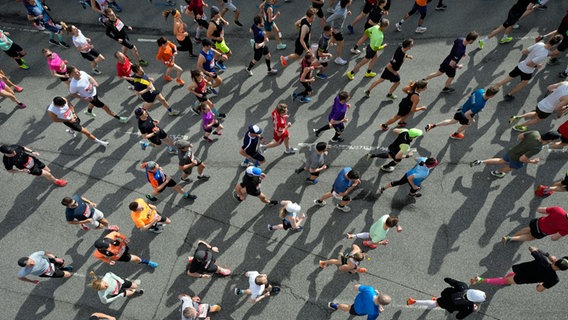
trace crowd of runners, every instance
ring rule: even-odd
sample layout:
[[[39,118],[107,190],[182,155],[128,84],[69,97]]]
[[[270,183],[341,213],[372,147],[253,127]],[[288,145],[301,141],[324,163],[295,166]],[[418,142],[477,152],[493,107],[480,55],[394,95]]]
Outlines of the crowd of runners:
[[[520,77],[520,82],[504,95],[504,101],[511,101],[547,64],[555,65],[568,47],[568,12],[555,31],[536,37],[535,43],[523,49],[523,58],[508,75],[473,91],[467,96],[452,118],[435,123],[409,123],[413,113],[427,109],[420,96],[438,76],[445,76],[445,84],[438,86],[442,94],[452,94],[455,90],[452,86],[457,73],[464,67],[460,62],[470,46],[484,47],[490,39],[503,32],[499,43],[505,45],[513,40],[511,33],[521,19],[537,10],[546,10],[546,0],[517,0],[506,15],[504,23],[484,37],[475,31],[457,37],[436,71],[411,80],[400,74],[405,60],[411,60],[414,40],[408,37],[398,47],[379,75],[375,66],[389,32],[399,32],[419,14],[415,33],[428,32],[425,23],[429,7],[442,11],[448,7],[441,1],[416,0],[409,11],[398,21],[389,22],[389,8],[403,4],[385,0],[310,0],[311,4],[291,4],[304,16],[282,17],[275,0],[257,1],[258,15],[245,18],[232,0],[185,0],[186,4],[163,11],[163,17],[173,22],[173,36],[163,35],[156,39],[155,64],[145,60],[127,34],[132,29],[118,13],[123,10],[115,0],[80,0],[107,36],[118,43],[114,50],[94,44],[77,26],[52,19],[50,7],[38,0],[17,0],[35,29],[48,32],[50,46],[41,51],[51,75],[65,84],[70,95],[50,97],[46,113],[51,121],[64,124],[70,140],[80,133],[105,149],[113,143],[99,139],[83,126],[73,99],[83,100],[87,106],[82,113],[87,117],[96,117],[100,108],[120,125],[127,122],[131,115],[116,113],[99,97],[98,91],[108,89],[98,83],[99,64],[115,59],[116,75],[142,102],[132,113],[138,124],[141,149],[166,147],[167,152],[178,157],[181,184],[155,160],[138,165],[153,189],[145,198],[133,198],[129,204],[133,225],[140,230],[159,234],[170,221],[154,204],[168,187],[190,202],[199,198],[184,189],[195,167],[197,180],[206,181],[217,178],[206,174],[206,159],[197,158],[187,137],[169,135],[152,115],[151,107],[158,101],[172,118],[183,114],[187,110],[175,110],[145,72],[145,67],[163,70],[163,80],[185,88],[197,99],[188,111],[201,117],[204,143],[211,143],[222,136],[227,115],[219,112],[212,98],[223,93],[223,72],[230,68],[242,68],[251,77],[258,61],[264,60],[268,77],[274,77],[296,60],[301,91],[292,93],[291,103],[312,103],[311,95],[328,78],[326,71],[332,62],[345,71],[345,82],[354,80],[361,69],[364,78],[376,78],[364,92],[366,99],[378,95],[376,87],[386,81],[391,82],[384,99],[399,100],[397,113],[381,120],[377,130],[391,131],[397,136],[380,152],[367,154],[367,159],[388,159],[379,169],[390,174],[402,160],[414,157],[417,152],[411,146],[415,139],[428,139],[429,132],[439,127],[458,125],[448,138],[465,140],[464,133],[505,84]],[[558,120],[568,112],[568,81],[548,84],[546,95],[531,112],[511,116],[508,120],[519,138],[497,158],[472,160],[470,166],[499,165],[489,173],[496,178],[505,178],[508,172],[541,162],[537,154],[544,149],[561,149],[568,145],[568,121]],[[288,104],[280,101],[272,111],[273,137],[271,141],[263,136],[264,129],[256,123],[243,124],[247,129],[239,152],[244,170],[241,181],[231,186],[233,201],[243,202],[250,195],[268,206],[277,206],[280,223],[266,225],[269,231],[303,232],[306,217],[299,202],[273,198],[261,192],[261,184],[267,176],[262,167],[268,162],[264,151],[283,145],[285,154],[298,153],[290,141],[291,123],[288,118]],[[558,257],[532,246],[529,250],[535,261],[514,264],[512,272],[500,278],[474,277],[467,283],[449,278],[442,279],[449,285],[439,296],[424,300],[406,299],[406,304],[443,308],[462,319],[473,312],[489,297],[482,290],[484,284],[501,285],[535,283],[538,293],[551,288],[560,281],[555,272],[568,269],[568,256]],[[83,230],[101,229],[106,231],[94,244],[93,257],[111,265],[117,262],[129,262],[157,269],[158,263],[129,251],[130,239],[120,232],[120,226],[110,223],[94,202],[70,190],[68,196],[60,200],[68,224],[79,226]],[[331,169],[327,158],[329,145],[344,142],[343,133],[348,129],[351,93],[342,90],[337,92],[327,118],[313,128],[313,135],[319,139],[328,130],[334,130],[328,142],[316,142],[309,149],[305,164],[295,170],[296,175],[306,171],[305,184],[318,184],[320,175]],[[339,271],[350,273],[367,273],[362,263],[379,245],[388,245],[387,234],[390,229],[402,232],[398,216],[385,214],[366,231],[346,235],[346,239],[362,239],[362,246],[354,244],[337,258],[318,261],[321,269],[336,265]],[[547,237],[557,240],[568,234],[568,215],[560,206],[537,208],[541,215],[515,234],[503,236],[502,243],[530,241]],[[55,176],[33,148],[13,142],[0,145],[6,171],[44,177],[60,188],[71,183]],[[54,253],[42,249],[18,259],[20,281],[38,284],[37,278],[70,278],[74,269]],[[361,183],[361,173],[344,163],[339,171],[327,173],[336,177],[330,191],[308,202],[323,207],[329,202],[345,214],[351,211],[352,193]],[[99,277],[93,270],[89,286],[97,292],[102,303],[143,295],[141,281],[122,278],[118,268]],[[371,286],[357,284],[355,301],[349,304],[330,301],[326,307],[375,320],[393,298]],[[188,257],[186,275],[195,278],[232,275],[232,269],[217,262],[219,247],[199,239],[193,256]],[[442,159],[418,156],[412,169],[378,189],[378,196],[393,187],[408,185],[408,196],[418,198],[424,182]],[[247,271],[248,289],[234,288],[235,295],[247,295],[253,304],[281,290],[259,271]],[[0,47],[23,71],[32,67],[23,59],[27,54],[23,37],[0,30]],[[227,26],[248,27],[249,21],[252,38],[237,49],[252,51],[252,60],[236,61],[225,37]],[[203,303],[199,297],[180,293],[182,319],[208,318],[208,314],[220,311],[221,305]],[[8,74],[0,70],[0,96],[10,99],[21,109],[28,107],[19,97],[24,89],[10,81]],[[568,190],[567,173],[552,185],[539,185],[534,195],[544,197]],[[539,132],[529,127],[551,115],[556,119],[558,130]],[[91,69],[85,70],[68,62],[73,50],[55,50],[56,46],[67,49],[73,45]],[[294,24],[297,34],[292,45],[286,44],[278,24]],[[361,29],[360,38],[350,50],[344,48],[344,29],[350,35]],[[188,69],[175,61],[184,51],[195,63]],[[115,319],[111,314],[92,313],[91,319]],[[342,67],[351,59],[350,55],[361,58],[353,68]],[[560,78],[568,77],[568,69],[559,73]],[[402,98],[395,94],[402,82]],[[313,30],[320,28],[322,33],[318,37]],[[184,20],[193,20],[190,29]],[[274,59],[275,51],[284,53]]]

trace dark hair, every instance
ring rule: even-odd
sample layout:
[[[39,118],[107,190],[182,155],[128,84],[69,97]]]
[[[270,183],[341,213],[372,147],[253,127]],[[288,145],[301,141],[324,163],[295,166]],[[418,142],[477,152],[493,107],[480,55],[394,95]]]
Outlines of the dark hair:
[[[431,166],[435,164],[436,164],[437,160],[434,158],[428,158],[424,161],[421,161],[419,164],[419,165],[424,166],[424,165]]]
[[[346,91],[340,91],[338,95],[339,99],[339,100],[344,101],[348,99],[349,97],[349,93]]]
[[[163,37],[161,37],[157,39],[157,42],[158,46],[161,46],[167,43],[167,41],[168,43],[167,38]]]
[[[466,41],[474,41],[479,37],[479,33],[476,32],[476,31],[472,31],[468,33],[466,37]]]
[[[25,267],[29,259],[29,257],[20,257],[22,258],[18,259],[18,265],[21,267]]]
[[[141,71],[141,69],[140,65],[137,64],[133,64],[132,63],[131,68],[134,73],[139,73],[137,72]]]
[[[76,67],[72,66],[67,66],[67,71],[65,72],[69,75],[73,73],[77,70],[79,70]]]
[[[74,200],[70,197],[65,197],[61,200],[61,204],[64,206],[69,206],[73,201]]]
[[[11,146],[7,145],[1,145],[0,148],[0,152],[5,154],[9,154],[13,152],[14,150],[15,149]]]
[[[166,10],[162,12],[163,17],[164,15],[165,20],[167,20],[168,16],[171,15],[174,17],[176,16],[176,12],[178,15],[179,13],[177,9],[173,9],[171,10]]]
[[[559,43],[563,40],[563,36],[559,34],[556,35],[550,39],[549,38],[548,44],[552,46],[553,46]]]
[[[208,46],[212,46],[212,44],[211,40],[206,38],[207,39],[203,39],[201,42],[203,47]]]
[[[402,42],[402,46],[403,48],[407,48],[411,45],[412,45],[414,40],[411,38],[409,38],[407,39]]]
[[[356,171],[354,170],[352,170],[347,173],[347,177],[352,180],[355,180],[360,178],[360,174]]]
[[[496,95],[499,91],[499,88],[493,87],[491,87],[487,89],[485,93],[488,97],[492,97]]]
[[[318,142],[316,145],[316,150],[321,152],[326,150],[327,146],[327,143],[325,142]]]
[[[263,22],[263,20],[261,16],[258,15],[254,17],[253,20],[254,24],[257,25]]]
[[[195,82],[198,76],[199,77],[201,74],[201,72],[202,71],[193,69],[190,71],[191,77]]]
[[[541,135],[541,140],[546,141],[552,141],[556,140],[560,138],[560,135],[554,132],[550,131]]]
[[[352,0],[341,0],[340,2],[340,6],[341,8],[345,8],[349,2]]]
[[[398,217],[392,215],[388,215],[390,216],[386,219],[385,224],[390,228],[397,226],[398,222]]]
[[[132,211],[136,211],[138,208],[138,202],[134,201],[129,204],[129,209]]]
[[[333,28],[329,25],[325,25],[323,29],[323,31],[331,31],[332,29]]]
[[[56,96],[53,100],[53,104],[57,106],[64,106],[66,104],[66,100],[63,98],[59,96]]]

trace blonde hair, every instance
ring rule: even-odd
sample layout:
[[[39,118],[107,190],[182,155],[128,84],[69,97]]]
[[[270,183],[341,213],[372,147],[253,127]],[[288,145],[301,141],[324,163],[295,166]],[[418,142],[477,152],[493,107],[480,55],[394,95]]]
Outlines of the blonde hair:
[[[286,207],[282,207],[281,209],[280,207],[279,213],[280,214],[278,214],[280,218],[284,218],[287,215],[288,211],[287,212]]]
[[[105,282],[103,280],[98,278],[94,272],[95,271],[91,271],[90,270],[89,275],[93,277],[93,278],[89,285],[92,288],[96,291],[99,291],[104,289],[102,284]]]

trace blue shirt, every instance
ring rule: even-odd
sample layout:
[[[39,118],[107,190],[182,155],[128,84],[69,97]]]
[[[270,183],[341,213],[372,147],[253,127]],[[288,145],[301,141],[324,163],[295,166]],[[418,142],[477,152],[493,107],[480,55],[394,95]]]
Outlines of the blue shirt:
[[[420,186],[423,180],[425,180],[429,174],[430,170],[431,169],[427,168],[425,164],[421,165],[417,164],[414,168],[407,172],[406,176],[408,177],[412,175],[414,175],[413,183],[417,186]],[[424,162],[428,159],[425,157],[420,157],[419,159],[418,157],[418,162]]]
[[[213,72],[215,71],[214,67],[215,63],[214,56],[214,52],[211,50],[207,51],[209,52],[204,52],[202,49],[199,53],[205,57],[205,61],[202,65],[203,69],[208,72]]]
[[[73,208],[66,208],[66,221],[75,221],[73,220],[81,221],[85,220],[91,217],[92,213],[94,212],[94,208],[89,205],[83,201],[79,195],[75,194],[72,198],[77,203],[77,207]]]
[[[354,304],[354,309],[357,314],[362,315],[368,315],[367,320],[373,320],[377,319],[380,314],[379,306],[374,303],[374,298],[377,294],[374,288],[370,286],[365,286],[361,285],[359,288],[359,292],[355,299]]]
[[[243,140],[243,144],[242,148],[245,152],[247,155],[254,156],[258,151],[258,147],[260,140],[258,135],[254,138],[250,136],[250,132],[249,134],[248,131]]]
[[[478,89],[473,92],[468,99],[461,108],[461,112],[464,116],[467,111],[471,110],[472,114],[472,116],[482,111],[486,104],[487,100],[484,99],[485,90],[483,89]]]
[[[352,181],[347,178],[345,175],[353,169],[349,167],[344,167],[339,173],[333,185],[333,189],[336,193],[340,193],[344,192],[352,185]]]
[[[265,37],[264,28],[260,28],[256,25],[252,25],[251,30],[253,31],[253,35],[255,43],[260,43],[264,42]]]
[[[333,103],[332,109],[328,117],[328,120],[334,120],[339,121],[345,118],[345,116],[347,109],[347,103],[340,103],[339,96],[336,96],[334,100],[334,105]]]

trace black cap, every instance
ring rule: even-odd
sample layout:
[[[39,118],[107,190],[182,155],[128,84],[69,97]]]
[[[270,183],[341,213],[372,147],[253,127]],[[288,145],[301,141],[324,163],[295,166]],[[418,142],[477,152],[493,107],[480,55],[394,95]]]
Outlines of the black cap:
[[[96,240],[94,244],[95,248],[100,249],[107,249],[109,246],[111,242],[111,239],[105,238],[100,239]]]
[[[553,141],[558,139],[562,136],[554,132],[550,131],[541,135],[541,140],[546,141]]]
[[[204,261],[207,257],[208,256],[207,251],[201,250],[197,250],[194,255],[194,259],[201,261]]]
[[[15,150],[14,147],[7,145],[4,145],[0,146],[0,152],[4,153],[5,154],[9,154],[11,153]]]
[[[26,266],[29,259],[29,257],[23,257],[18,260],[18,264],[20,267],[24,267]]]

